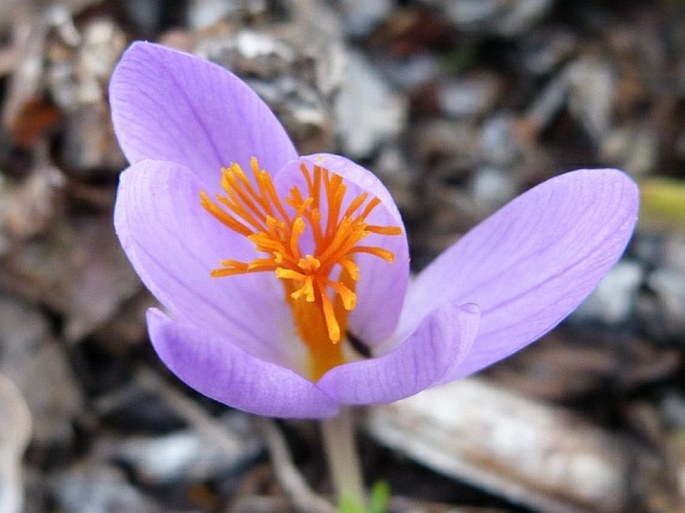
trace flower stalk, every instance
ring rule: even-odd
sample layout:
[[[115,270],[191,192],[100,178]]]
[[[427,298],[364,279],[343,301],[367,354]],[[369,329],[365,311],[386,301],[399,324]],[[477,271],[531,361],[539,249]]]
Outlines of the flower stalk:
[[[366,496],[358,453],[356,448],[354,426],[354,415],[351,407],[342,407],[338,415],[321,421],[322,438],[330,473],[336,492],[339,504],[354,504],[354,508],[359,511],[366,510]]]

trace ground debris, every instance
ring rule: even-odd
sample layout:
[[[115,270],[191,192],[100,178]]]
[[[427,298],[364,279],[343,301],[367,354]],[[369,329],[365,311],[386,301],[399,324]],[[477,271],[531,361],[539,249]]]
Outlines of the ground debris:
[[[0,416],[3,420],[3,429],[0,438],[0,513],[21,513],[23,504],[22,461],[23,453],[31,438],[32,430],[32,418],[28,407],[20,391],[12,381],[5,374],[0,374]]]
[[[513,501],[551,513],[568,513],[585,511],[620,512],[627,508],[629,472],[633,460],[644,457],[640,452],[612,434],[585,422],[568,411],[538,403],[473,377],[425,391],[414,397],[375,409],[369,414],[369,429],[376,439],[434,469],[504,496]]]

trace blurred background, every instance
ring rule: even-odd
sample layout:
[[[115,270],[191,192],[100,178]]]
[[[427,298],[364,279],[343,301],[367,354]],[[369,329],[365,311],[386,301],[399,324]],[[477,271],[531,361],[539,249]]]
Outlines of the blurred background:
[[[308,421],[265,424],[192,393],[164,370],[148,343],[143,313],[154,302],[130,267],[113,233],[112,211],[119,171],[127,166],[112,132],[107,93],[108,79],[121,53],[133,39],[157,41],[215,61],[245,78],[282,120],[302,154],[325,151],[344,154],[376,172],[393,194],[405,218],[416,272],[476,223],[521,192],[551,176],[581,167],[619,167],[641,184],[643,204],[639,229],[625,255],[596,291],[563,325],[533,346],[473,378],[395,405],[359,413],[360,442],[368,482],[384,478],[393,489],[392,512],[685,512],[685,498],[685,164],[685,2],[677,0],[127,0],[0,0],[0,513],[275,512],[319,510],[277,477],[294,469],[273,450],[284,436],[296,466],[317,494],[331,494],[316,426]]]

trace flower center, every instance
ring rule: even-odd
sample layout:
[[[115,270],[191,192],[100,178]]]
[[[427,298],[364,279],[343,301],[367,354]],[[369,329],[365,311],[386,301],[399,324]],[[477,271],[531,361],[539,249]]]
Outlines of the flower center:
[[[272,272],[283,281],[287,301],[291,309],[299,335],[308,348],[310,356],[309,376],[315,381],[331,368],[345,362],[340,342],[346,331],[348,313],[355,308],[356,299],[355,286],[360,277],[359,267],[354,260],[355,253],[366,253],[392,263],[394,254],[383,248],[358,244],[370,234],[398,235],[402,233],[399,227],[368,225],[367,218],[381,202],[364,191],[345,206],[346,186],[341,176],[315,165],[311,171],[304,163],[299,166],[307,187],[306,194],[294,185],[285,199],[279,197],[269,174],[260,167],[254,157],[250,163],[255,182],[251,182],[237,163],[222,169],[221,184],[225,194],[217,194],[214,202],[205,191],[200,192],[202,206],[228,228],[247,237],[264,256],[247,263],[230,259],[221,261],[221,267],[211,271],[211,276],[220,277],[259,272]]]

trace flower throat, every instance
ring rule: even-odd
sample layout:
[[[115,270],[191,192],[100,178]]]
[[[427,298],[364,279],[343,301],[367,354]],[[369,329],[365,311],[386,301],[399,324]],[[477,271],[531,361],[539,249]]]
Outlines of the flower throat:
[[[269,174],[260,167],[254,157],[251,161],[254,184],[237,163],[222,169],[221,184],[226,195],[217,194],[214,202],[205,191],[200,192],[202,206],[228,228],[246,237],[264,257],[245,262],[228,259],[220,262],[221,267],[211,271],[211,276],[220,277],[259,272],[273,272],[283,282],[286,300],[290,306],[298,333],[308,348],[310,358],[309,377],[316,382],[326,371],[345,362],[340,342],[346,332],[348,313],[356,307],[356,283],[360,278],[359,268],[354,261],[354,254],[365,253],[393,263],[394,253],[380,247],[360,245],[360,241],[371,234],[398,235],[402,233],[399,227],[369,225],[366,219],[381,201],[365,192],[352,199],[343,212],[344,201],[347,189],[342,177],[324,168],[314,165],[312,171],[302,162],[300,169],[306,184],[306,195],[295,185],[285,199],[279,197]],[[312,251],[303,253],[300,242],[303,234],[308,231],[312,243]]]

